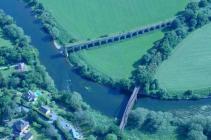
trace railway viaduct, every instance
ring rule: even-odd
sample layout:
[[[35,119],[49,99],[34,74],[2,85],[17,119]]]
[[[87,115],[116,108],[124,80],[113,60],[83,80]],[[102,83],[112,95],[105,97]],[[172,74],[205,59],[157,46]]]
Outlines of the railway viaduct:
[[[133,30],[130,31],[117,34],[110,35],[108,36],[95,39],[82,42],[78,42],[69,44],[63,47],[64,51],[63,49],[65,55],[68,55],[69,52],[73,52],[91,48],[98,47],[105,45],[130,39],[143,35],[150,32],[164,28],[171,25],[171,24],[173,20],[171,20],[173,19],[169,20],[158,23],[144,27],[143,27]]]

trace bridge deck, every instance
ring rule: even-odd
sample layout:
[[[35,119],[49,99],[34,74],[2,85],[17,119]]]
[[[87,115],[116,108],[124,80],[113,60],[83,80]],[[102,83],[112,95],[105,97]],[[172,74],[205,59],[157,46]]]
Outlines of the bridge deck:
[[[78,42],[66,45],[65,48],[66,48],[68,52],[72,52],[90,48],[97,47],[108,44],[112,44],[113,43],[122,41],[128,39],[134,38],[142,35],[146,33],[152,32],[152,31],[161,29],[172,24],[173,19],[169,19],[171,20],[168,20],[154,24],[147,26],[139,28],[126,32],[115,34],[109,35],[105,37],[95,39],[82,42]]]
[[[135,87],[131,96],[128,102],[125,110],[121,120],[120,127],[119,125],[120,130],[123,130],[127,123],[128,117],[131,110],[137,98],[138,92],[139,94],[140,87]]]

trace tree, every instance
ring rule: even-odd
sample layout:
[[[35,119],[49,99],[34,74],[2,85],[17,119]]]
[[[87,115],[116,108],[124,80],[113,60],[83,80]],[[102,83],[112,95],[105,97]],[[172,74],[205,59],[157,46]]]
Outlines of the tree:
[[[9,86],[13,88],[18,88],[18,86],[20,83],[20,78],[12,76],[12,77],[9,82]]]
[[[131,85],[130,84],[129,80],[123,80],[125,79],[119,81],[119,86],[118,84],[119,87],[124,89],[129,90]]]
[[[85,128],[89,128],[90,132],[93,128],[94,130],[96,126],[96,121],[93,115],[92,116],[92,112],[88,111],[78,111],[74,113],[75,117],[75,119],[76,117],[78,122],[77,123]]]
[[[10,95],[6,93],[5,94],[5,95],[0,97],[0,107],[1,105],[0,112],[0,123],[2,123],[6,120],[11,120],[14,116],[16,107],[17,107],[16,103],[12,101],[14,100],[10,99],[12,98],[11,95]],[[7,92],[6,90],[5,92]]]
[[[199,3],[199,7],[206,7],[208,4],[207,0],[200,0]]]
[[[197,20],[196,19],[191,19],[189,22],[189,26],[191,31],[192,30],[196,27],[197,23]]]
[[[110,133],[109,135],[108,133],[105,139],[106,140],[117,140],[117,136],[114,134]]]
[[[197,26],[200,27],[206,24],[209,20],[207,15],[203,13],[199,13],[197,16]]]
[[[159,48],[160,53],[162,54],[162,58],[163,60],[167,59],[171,52],[172,48],[171,47],[168,39],[167,36],[165,36],[160,43]]]
[[[183,15],[186,21],[186,23],[190,23],[188,22],[192,19],[196,19],[196,15],[193,10],[189,9],[186,9],[183,13]]]
[[[188,132],[187,136],[187,140],[207,140],[207,138],[203,133],[203,131],[191,130],[192,131]]]
[[[49,137],[53,138],[54,139],[61,140],[61,138],[59,134],[57,132],[55,128],[51,125],[50,125],[44,130],[46,135]]]
[[[177,18],[172,22],[171,27],[172,29],[176,29],[180,27],[182,25],[181,21]]]
[[[180,39],[181,40],[185,38],[187,34],[187,30],[186,29],[181,27],[182,28],[179,28],[175,31],[177,35]]]
[[[1,72],[0,73],[0,88],[4,87],[8,84],[7,83],[6,79]]]
[[[142,85],[143,86],[147,83],[149,83],[152,79],[152,75],[148,70],[146,66],[139,66],[139,68],[137,72],[136,79],[138,80],[136,80],[138,85]]]
[[[58,38],[60,35],[60,33],[58,29],[54,26],[55,27],[50,28],[49,31],[49,32],[51,36],[54,40],[58,39]]]
[[[5,33],[11,40],[16,41],[16,39],[22,38],[24,35],[23,29],[19,27],[16,26],[18,25],[12,24],[8,25],[7,24],[4,28],[4,31]]]
[[[88,136],[87,140],[97,140],[95,136],[91,135],[89,136]]]
[[[9,128],[7,127],[4,129],[5,130],[1,132],[4,136],[8,136],[12,134],[12,130]]]
[[[142,125],[146,119],[146,117],[149,112],[147,109],[138,108],[132,111],[131,112],[128,119],[128,126],[132,128],[141,128],[142,126]]]
[[[83,103],[83,102],[82,98],[80,94],[76,92],[70,93],[65,92],[65,94],[64,92],[61,98],[61,102],[62,101],[70,108],[75,111],[81,110]]]
[[[194,12],[198,10],[199,9],[198,4],[198,2],[192,2],[188,3],[188,4],[186,8],[187,9],[193,10]]]
[[[150,112],[146,117],[146,119],[143,125],[142,124],[142,129],[143,129],[147,132],[152,133],[156,133],[162,126],[163,128],[163,118],[164,120],[163,116],[159,115],[161,114],[156,114],[156,112]]]

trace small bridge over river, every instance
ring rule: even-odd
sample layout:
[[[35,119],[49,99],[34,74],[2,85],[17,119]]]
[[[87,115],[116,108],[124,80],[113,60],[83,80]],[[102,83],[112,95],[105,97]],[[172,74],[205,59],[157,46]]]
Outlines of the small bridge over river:
[[[135,87],[131,96],[128,102],[123,115],[121,120],[119,128],[121,129],[119,130],[124,130],[125,126],[126,126],[129,114],[131,110],[134,105],[135,102],[137,98],[138,92],[139,94],[140,87]]]
[[[164,28],[165,27],[170,26],[173,20],[174,19],[170,19],[170,20],[165,21],[150,25],[133,30],[121,33],[108,35],[108,36],[95,39],[81,42],[72,43],[65,46],[64,47],[65,54],[67,55],[68,52],[73,52],[91,48],[114,43],[133,38],[140,36],[146,33],[147,33]]]

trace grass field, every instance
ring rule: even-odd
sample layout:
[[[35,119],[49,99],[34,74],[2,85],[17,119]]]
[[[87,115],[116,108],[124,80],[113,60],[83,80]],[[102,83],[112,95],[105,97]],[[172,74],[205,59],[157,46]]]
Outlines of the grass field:
[[[200,90],[205,89],[209,87],[211,87],[211,45],[210,47],[211,41],[211,24],[209,24],[197,30],[192,33],[184,40],[179,45],[175,50],[168,60],[162,63],[162,64],[159,68],[156,74],[156,77],[159,81],[161,88],[167,89],[167,91],[182,91],[190,89],[193,90]]]
[[[145,36],[134,39],[114,44],[112,46],[104,47],[97,49],[88,50],[88,51],[84,50],[77,53],[85,62],[93,67],[97,70],[106,75],[109,76],[114,79],[127,79],[131,76],[131,72],[135,69],[133,65],[145,54],[147,50],[153,46],[154,41],[158,40],[159,39],[163,36],[162,32],[158,31],[154,32],[155,33],[145,35]]]
[[[125,0],[58,0],[60,1],[54,0],[41,0],[40,2],[44,4],[45,8],[50,11],[60,25],[72,36],[76,38],[81,40],[91,38],[96,38],[103,35],[124,31],[130,30],[141,26],[150,24],[164,20],[168,19],[174,16],[177,12],[182,10],[188,2],[190,0],[129,0],[131,1]]]

